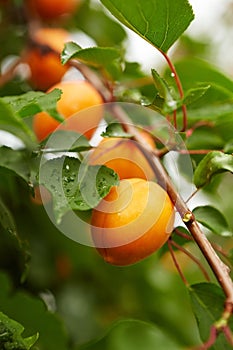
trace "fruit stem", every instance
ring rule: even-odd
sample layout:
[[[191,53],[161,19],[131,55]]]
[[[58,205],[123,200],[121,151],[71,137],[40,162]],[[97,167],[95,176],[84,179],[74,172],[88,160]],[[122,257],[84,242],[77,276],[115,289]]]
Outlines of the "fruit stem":
[[[171,240],[172,245],[185,254],[194,262],[195,262],[202,272],[205,278],[208,282],[210,282],[210,278],[207,271],[206,270],[199,260],[192,254],[186,249],[178,244],[173,240]]]
[[[173,244],[171,239],[169,238],[168,242],[168,246],[172,259],[177,270],[183,282],[186,286],[189,286],[188,282],[185,277],[179,265],[173,250],[172,247]]]

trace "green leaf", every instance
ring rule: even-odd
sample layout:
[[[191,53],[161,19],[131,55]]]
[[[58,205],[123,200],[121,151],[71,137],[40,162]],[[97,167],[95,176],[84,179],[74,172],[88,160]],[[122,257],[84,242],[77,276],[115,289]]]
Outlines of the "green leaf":
[[[212,177],[213,176],[219,173],[227,171],[232,172],[233,172],[233,156],[228,154],[225,154],[219,151],[213,151],[209,153],[200,161],[200,162],[195,170],[194,175],[194,183],[197,188],[200,188],[204,186],[209,183]]]
[[[195,129],[190,137],[188,137],[186,144],[187,148],[195,150],[200,149],[207,149],[205,150],[211,149],[222,149],[224,146],[224,141],[220,136],[217,129],[205,127],[198,127],[200,128]]]
[[[35,343],[38,339],[39,335],[38,333],[32,336],[27,338],[23,338],[22,335],[24,328],[21,324],[12,319],[11,319],[1,312],[0,313],[0,343],[1,349],[6,349],[6,350],[10,349],[15,350],[29,350]]]
[[[166,114],[176,109],[177,109],[177,102],[173,97],[170,88],[167,83],[158,73],[155,69],[152,69],[152,75],[154,82],[156,88],[158,92],[152,104],[152,107],[157,107],[158,111],[162,113],[162,114]]]
[[[13,217],[10,211],[3,202],[0,197],[0,223],[3,228],[9,233],[15,235],[16,235],[16,231],[17,233],[15,222]]]
[[[27,144],[31,144],[31,142],[35,139],[34,135],[31,130],[12,109],[11,105],[2,98],[0,98],[0,129],[8,131],[20,138]]]
[[[198,87],[189,89],[185,94],[185,96],[182,101],[183,104],[188,105],[192,104],[198,100],[206,94],[207,90],[211,89],[210,88],[210,85],[206,85]]]
[[[87,150],[88,150],[92,147],[89,142],[87,138],[85,136],[74,131],[63,130],[59,130],[54,132],[52,136],[50,136],[48,142],[47,140],[42,143],[42,147],[41,151],[44,152],[60,152],[64,151],[69,152],[81,152]]]
[[[101,7],[94,7],[89,5],[89,1],[83,1],[83,5],[79,9],[76,14],[74,18],[75,22],[74,24],[74,28],[77,29],[77,22],[79,28],[88,35],[95,40],[98,46],[115,46],[115,45],[119,46],[126,37],[126,34],[122,26],[107,15],[105,13]]]
[[[119,50],[114,48],[108,47],[94,47],[86,48],[82,49],[80,46],[73,42],[65,43],[65,47],[63,51],[61,56],[63,64],[67,63],[70,59],[76,59],[81,62],[86,64],[97,68],[106,70],[110,75],[114,77],[119,75],[121,71],[120,60],[121,62],[121,55]]]
[[[201,206],[197,207],[193,210],[193,214],[195,215],[196,220],[213,232],[217,234],[225,237],[229,237],[232,236],[232,232],[230,232],[229,226],[223,214],[217,209],[211,206],[207,205],[205,206]]]
[[[12,287],[7,276],[0,272],[0,283],[1,287],[0,292],[0,303],[2,312],[18,322],[24,325],[25,329],[24,333],[25,337],[29,337],[33,334],[39,334],[40,335],[36,345],[38,349],[61,350],[68,350],[68,343],[67,336],[64,329],[64,325],[56,313],[49,312],[42,300],[23,291],[12,292]],[[36,339],[31,338],[30,343]],[[15,350],[20,350],[16,346]]]
[[[233,86],[233,81],[226,76],[216,67],[205,61],[198,58],[190,57],[192,58],[185,58],[175,63],[175,67],[180,78],[183,86],[184,90],[187,90],[192,88],[199,83],[215,84],[224,88],[229,91],[232,96]],[[170,69],[166,69],[164,77],[170,84],[174,85],[174,79],[171,75]]]
[[[1,148],[0,146],[0,170],[5,168],[11,171],[16,175],[22,178],[24,181],[29,182],[30,176],[30,169],[29,158],[27,152],[24,150],[14,150],[6,146],[2,146]]]
[[[100,0],[118,20],[164,53],[166,53],[168,50],[186,29],[194,18],[194,15],[190,4],[185,0],[137,0],[136,2],[133,0]]]
[[[229,153],[232,154],[233,152],[233,139],[230,140],[226,143],[224,147],[224,151],[225,153]]]
[[[46,162],[41,166],[39,177],[39,182],[47,188],[53,194],[53,202],[56,220],[59,224],[63,215],[71,210],[80,210],[82,211],[94,208],[102,198],[106,196],[112,187],[118,184],[118,176],[113,170],[104,166],[88,166],[86,163],[82,164],[77,158],[66,157],[62,157],[53,159]]]
[[[88,345],[82,347],[83,350],[109,350],[107,349],[121,350],[125,349],[130,350],[149,350],[154,349],[165,350],[169,349],[176,350],[180,350],[184,348],[177,343],[160,329],[158,326],[150,323],[141,321],[134,319],[126,319],[115,322],[108,330],[105,336],[97,341]]]
[[[0,268],[3,268],[7,270],[12,271],[12,265],[15,278],[21,282],[23,282],[28,268],[29,255],[27,246],[20,238],[18,234],[16,225],[15,220],[9,208],[8,208],[0,197],[0,233],[1,231],[0,240]]]
[[[60,99],[62,93],[60,89],[55,89],[48,93],[39,92],[31,91],[27,92],[27,93],[16,96],[3,97],[2,100],[7,103],[10,104],[15,114],[19,115],[22,118],[28,117],[33,115],[39,112],[44,111],[48,112],[50,115],[59,121],[63,121],[64,120],[57,111],[56,108],[57,101]]]
[[[101,135],[101,136],[106,137],[114,137],[129,138],[134,136],[124,131],[121,125],[118,123],[113,122],[108,125],[106,129]]]
[[[225,299],[221,288],[214,284],[210,283],[201,283],[190,286],[189,291],[193,310],[196,318],[199,329],[200,335],[203,342],[209,338],[210,328],[215,322],[219,320],[223,312]],[[214,345],[210,349],[216,350],[223,349],[225,350],[232,349],[231,345],[227,342],[223,334],[219,334],[219,335]],[[229,325],[232,329],[233,323],[232,318]]]

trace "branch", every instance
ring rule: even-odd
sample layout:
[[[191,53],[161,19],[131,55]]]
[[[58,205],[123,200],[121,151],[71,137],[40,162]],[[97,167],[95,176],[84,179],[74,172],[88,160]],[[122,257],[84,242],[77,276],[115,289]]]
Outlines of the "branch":
[[[227,317],[229,318],[233,310],[233,283],[229,274],[229,268],[221,260],[204,234],[201,230],[192,213],[189,209],[184,201],[176,190],[171,180],[158,157],[152,152],[150,146],[147,145],[131,122],[128,116],[117,104],[112,107],[114,114],[120,122],[126,131],[134,135],[134,139],[138,142],[138,146],[152,168],[158,180],[158,183],[165,189],[180,215],[184,223],[192,235],[216,277],[226,296],[225,308],[224,312],[228,313]]]

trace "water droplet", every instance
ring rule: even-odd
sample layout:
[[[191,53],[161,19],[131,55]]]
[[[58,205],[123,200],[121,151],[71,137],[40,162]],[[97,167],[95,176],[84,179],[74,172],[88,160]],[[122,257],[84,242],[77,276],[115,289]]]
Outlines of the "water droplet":
[[[175,77],[175,73],[172,72],[171,75],[171,77]]]
[[[170,101],[169,102],[168,100],[167,105],[172,108],[177,108],[177,102],[174,100]]]

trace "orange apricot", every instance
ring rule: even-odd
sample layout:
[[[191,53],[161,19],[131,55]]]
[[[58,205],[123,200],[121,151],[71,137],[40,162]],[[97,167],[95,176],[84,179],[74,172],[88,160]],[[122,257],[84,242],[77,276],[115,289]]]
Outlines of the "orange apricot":
[[[39,205],[46,204],[52,201],[52,197],[50,192],[45,187],[41,185],[38,185],[34,187],[34,195],[30,197],[31,200],[33,204]]]
[[[61,61],[59,56],[62,51],[64,47],[65,42],[70,40],[69,34],[66,30],[59,28],[41,28],[36,31],[32,37],[32,39],[35,45],[30,46],[27,50],[23,55],[23,59],[24,63],[28,64],[30,71],[29,83],[36,89],[42,90],[46,90],[54,84],[58,83],[67,71],[69,67],[68,64],[62,65]],[[49,48],[50,48],[56,52],[52,52]],[[41,45],[43,46],[37,46],[36,44]]]
[[[26,5],[29,10],[33,15],[38,16],[42,19],[47,20],[53,20],[65,15],[69,15],[75,12],[76,9],[80,2],[80,0],[27,0]]]
[[[33,128],[39,142],[42,141],[58,128],[66,130],[72,130],[80,133],[84,135],[89,139],[91,138],[103,115],[103,108],[102,110],[103,99],[99,93],[89,82],[82,80],[76,80],[74,81],[64,81],[54,85],[47,91],[49,92],[56,88],[62,90],[62,94],[60,99],[57,103],[57,111],[63,116],[65,120],[62,124],[53,118],[46,112],[40,112],[34,116],[33,124]],[[91,108],[95,106],[95,109]]]
[[[147,257],[160,248],[168,239],[173,229],[174,221],[174,207],[168,195],[164,189],[154,182],[136,178],[121,180],[119,186],[113,187],[108,194],[93,211],[91,221],[91,231],[94,245],[99,253],[104,259],[108,263],[121,266],[133,264]]]
[[[108,167],[113,169],[118,175],[120,179],[133,178],[133,177],[146,179],[151,180],[155,177],[153,172],[149,164],[140,150],[137,146],[137,143],[131,139],[110,137],[111,138],[104,138],[94,150],[90,152],[89,163],[92,165],[104,165]],[[153,138],[149,134],[144,131],[141,131],[141,137],[153,148],[155,148],[155,144]]]

